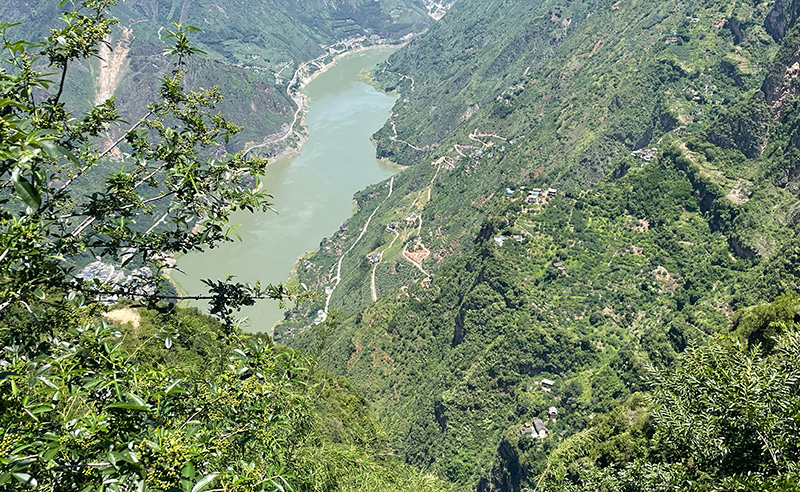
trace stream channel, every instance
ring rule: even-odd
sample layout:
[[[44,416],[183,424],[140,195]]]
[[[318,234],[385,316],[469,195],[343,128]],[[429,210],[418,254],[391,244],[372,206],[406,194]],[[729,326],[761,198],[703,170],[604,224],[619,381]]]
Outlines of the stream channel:
[[[263,285],[285,281],[298,257],[308,251],[317,249],[322,238],[333,234],[353,211],[353,194],[360,189],[388,178],[397,170],[377,160],[370,136],[386,122],[395,101],[394,97],[380,92],[357,78],[362,69],[384,61],[396,49],[387,47],[378,47],[345,55],[326,71],[320,74],[303,89],[309,101],[305,121],[309,138],[296,157],[270,162],[262,180],[266,191],[273,196],[273,207],[277,213],[237,213],[232,219],[241,238],[204,252],[185,255],[178,259],[178,271],[173,271],[173,279],[191,295],[207,294],[207,289],[200,279],[224,279],[227,274],[235,275],[238,281],[252,283],[260,279]],[[274,324],[284,317],[277,301],[263,300],[240,312],[239,317],[249,317],[243,326],[246,331],[271,331]]]

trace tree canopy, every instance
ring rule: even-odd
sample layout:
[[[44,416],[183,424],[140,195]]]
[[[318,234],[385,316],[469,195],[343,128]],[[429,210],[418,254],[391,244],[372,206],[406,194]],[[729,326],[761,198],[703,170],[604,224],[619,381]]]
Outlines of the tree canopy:
[[[234,210],[269,211],[269,195],[258,186],[267,161],[226,154],[220,144],[240,129],[213,110],[221,95],[217,88],[189,90],[183,86],[187,57],[199,53],[187,36],[194,29],[176,24],[166,37],[175,43],[165,54],[175,60],[143,117],[132,123],[120,120],[113,97],[78,115],[61,100],[70,68],[91,62],[116,20],[107,13],[116,0],[87,0],[63,13],[63,24],[40,43],[10,39],[10,24],[0,26],[5,65],[0,69],[0,435],[0,490],[106,491],[339,490],[362,485],[368,490],[442,490],[442,483],[395,461],[361,395],[316,369],[311,358],[274,344],[268,336],[248,336],[236,327],[235,310],[260,298],[284,299],[296,296],[281,286],[244,285],[230,279],[208,280],[211,310],[223,323],[178,306],[160,274],[172,255],[212,247],[235,233],[229,221]],[[145,271],[121,284],[93,276],[77,278],[77,269],[96,258]],[[115,311],[136,313],[127,327],[102,318],[108,299],[121,299]]]
[[[168,36],[175,45],[164,54],[174,57],[173,69],[162,76],[158,99],[149,105],[144,116],[131,124],[120,120],[113,97],[94,106],[84,114],[74,115],[61,99],[69,68],[97,55],[100,44],[115,22],[106,12],[114,0],[90,0],[63,14],[63,25],[40,43],[9,39],[6,33],[11,25],[0,26],[0,35],[7,57],[0,73],[0,187],[3,209],[0,215],[0,279],[0,317],[10,306],[21,306],[47,323],[47,308],[59,315],[78,297],[95,298],[105,292],[154,300],[169,297],[148,284],[158,283],[158,275],[111,287],[94,280],[76,278],[76,267],[92,258],[107,258],[123,266],[150,266],[158,273],[173,255],[211,247],[236,233],[228,220],[235,210],[269,210],[269,195],[258,186],[267,160],[225,153],[220,143],[241,129],[213,111],[221,96],[218,87],[188,91],[183,85],[186,58],[200,51],[191,46],[186,33],[196,29],[176,24]],[[282,287],[243,286],[229,280],[208,282],[213,311],[231,323],[234,308],[260,297],[283,297]],[[73,294],[59,297],[57,292]]]

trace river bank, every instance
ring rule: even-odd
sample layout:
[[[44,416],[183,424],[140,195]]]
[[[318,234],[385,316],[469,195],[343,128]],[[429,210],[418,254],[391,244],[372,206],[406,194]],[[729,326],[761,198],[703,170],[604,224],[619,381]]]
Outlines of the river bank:
[[[387,179],[396,173],[399,168],[385,165],[375,159],[375,149],[369,137],[384,124],[396,99],[374,89],[358,80],[360,69],[384,61],[395,50],[391,47],[380,46],[361,49],[337,57],[303,81],[303,122],[307,136],[301,148],[292,150],[293,158],[272,159],[262,180],[264,189],[273,196],[273,206],[277,213],[255,214],[237,213],[232,218],[242,239],[199,254],[191,254],[180,257],[172,278],[191,294],[203,294],[206,289],[200,278],[223,278],[228,274],[236,274],[236,281],[252,283],[260,279],[264,283],[285,281],[294,267],[314,268],[313,261],[296,260],[309,251],[317,251],[321,238],[342,233],[341,225],[353,212],[352,196],[360,189]],[[245,328],[250,331],[270,331],[275,322],[283,319],[283,310],[275,303],[264,301],[241,313],[250,318]]]
[[[378,49],[398,49],[405,45],[408,41],[403,41],[399,43],[383,43],[366,45],[356,44],[334,54],[328,53],[302,63],[294,72],[286,88],[287,94],[296,106],[292,121],[283,135],[278,137],[268,135],[260,142],[249,142],[245,144],[244,154],[246,155],[253,150],[266,147],[288,139],[293,136],[297,138],[297,142],[291,144],[267,157],[273,160],[288,158],[298,153],[307,140],[307,136],[305,132],[305,114],[307,110],[308,102],[303,90],[306,86],[328,70],[344,57],[366,51]],[[325,58],[331,58],[330,62],[324,63]],[[365,82],[379,90],[373,83]],[[309,71],[309,67],[314,67],[313,71]],[[296,89],[292,88],[296,83]],[[396,98],[396,94],[390,94]]]

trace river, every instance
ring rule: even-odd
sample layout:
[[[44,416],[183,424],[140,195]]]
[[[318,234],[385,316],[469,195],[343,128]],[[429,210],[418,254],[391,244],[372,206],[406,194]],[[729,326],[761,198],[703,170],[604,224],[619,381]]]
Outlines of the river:
[[[273,207],[277,213],[237,213],[232,221],[242,239],[205,252],[186,255],[178,258],[178,271],[173,272],[173,279],[191,295],[208,294],[200,278],[224,279],[227,274],[235,275],[239,281],[252,283],[260,279],[263,284],[284,282],[299,255],[317,249],[322,238],[333,234],[353,210],[352,196],[357,190],[390,177],[397,170],[375,159],[375,148],[368,138],[386,122],[396,98],[380,92],[358,79],[359,71],[387,59],[395,48],[381,47],[348,54],[340,58],[333,66],[306,85],[303,91],[309,100],[305,120],[309,138],[296,157],[276,161],[269,164],[263,181],[265,190],[273,196]],[[273,325],[284,317],[276,301],[262,300],[239,314],[249,318],[243,326],[246,331],[271,331]]]

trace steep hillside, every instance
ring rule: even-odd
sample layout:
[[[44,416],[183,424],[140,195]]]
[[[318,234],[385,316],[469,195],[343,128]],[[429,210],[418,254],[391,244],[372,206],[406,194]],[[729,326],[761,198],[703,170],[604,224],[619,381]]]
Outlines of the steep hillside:
[[[220,110],[246,128],[228,144],[228,150],[233,151],[272,141],[276,145],[264,146],[266,151],[280,150],[296,141],[297,136],[286,132],[296,116],[297,104],[287,92],[289,86],[332,59],[337,52],[381,41],[393,42],[422,31],[433,22],[423,2],[416,0],[401,0],[382,2],[347,0],[332,2],[310,1],[285,3],[268,0],[249,2],[237,0],[128,0],[115,5],[111,11],[120,21],[100,54],[103,60],[70,68],[67,90],[74,103],[81,103],[88,109],[88,103],[114,96],[123,115],[131,122],[146,112],[146,96],[158,85],[159,77],[169,70],[169,61],[163,54],[169,43],[168,34],[174,22],[203,29],[192,36],[193,42],[207,54],[189,70],[194,76],[189,82],[195,87],[219,86],[224,96]],[[13,0],[0,6],[0,17],[6,21],[15,20],[23,23],[25,30],[11,33],[32,37],[46,35],[52,27],[60,27],[58,2],[43,0],[28,2]],[[294,79],[296,69],[307,67]]]
[[[376,135],[378,155],[408,165],[425,153],[397,139],[407,140],[422,149],[432,148],[453,134],[457,127],[483,107],[491,104],[500,93],[524,80],[550,58],[558,46],[572,34],[593,11],[606,6],[604,2],[583,1],[560,5],[549,1],[522,2],[510,0],[497,2],[474,1],[458,2],[436,27],[410,43],[406,49],[397,53],[375,71],[375,77],[384,89],[401,91],[404,97],[395,107],[391,121]]]
[[[676,138],[686,142],[709,126],[732,101],[750,100],[765,79],[778,46],[761,24],[773,7],[765,2],[754,8],[724,3],[651,5],[643,2],[619,3],[599,9],[562,40],[551,59],[514,86],[509,87],[459,125],[431,151],[397,135],[391,145],[408,147],[416,157],[400,161],[411,168],[395,178],[391,198],[385,183],[356,197],[360,210],[346,225],[353,231],[360,229],[372,213],[376,212],[363,237],[342,260],[343,275],[329,304],[345,311],[364,307],[386,293],[396,293],[403,285],[422,281],[449,256],[467,250],[487,211],[490,200],[521,186],[571,188],[595,183],[612,173],[620,177],[635,160],[628,160],[632,151]],[[337,233],[310,261],[316,266],[308,271],[298,268],[300,280],[322,291],[335,280],[340,253],[349,249],[356,234]],[[438,98],[435,111],[406,112],[423,126],[425,121],[450,107],[464,108],[460,95]],[[394,114],[404,115],[405,99],[419,98],[417,89],[405,84]],[[736,189],[739,168],[730,167],[727,180],[715,180],[727,192]],[[420,45],[447,27],[447,16],[414,44]],[[746,28],[739,42],[729,27],[737,17]],[[481,0],[466,0],[461,8],[481,13]],[[313,320],[322,304],[311,305],[301,322]],[[365,257],[381,252],[380,262],[371,265]],[[400,128],[392,118],[386,126]],[[441,73],[431,69],[434,81]],[[443,55],[431,48],[435,58]]]
[[[635,392],[648,389],[646,365],[671,369],[685,348],[705,344],[717,334],[728,330],[734,311],[800,289],[796,212],[800,204],[797,182],[797,29],[787,3],[639,2],[625,0],[599,7],[563,37],[546,60],[457,123],[465,102],[462,94],[437,96],[427,112],[403,108],[428,96],[419,94],[425,76],[439,82],[446,70],[431,70],[398,82],[401,98],[391,122],[390,148],[404,145],[412,151],[394,154],[410,167],[390,181],[357,193],[359,211],[345,224],[362,236],[341,230],[298,268],[298,280],[321,291],[328,285],[329,306],[341,312],[332,325],[304,331],[325,300],[289,315],[287,343],[305,347],[325,341],[322,360],[333,372],[347,375],[394,425],[396,444],[408,462],[424,466],[458,484],[479,490],[522,490],[534,487],[561,441],[589,426],[595,416],[614,411]],[[436,114],[450,115],[450,128],[422,130]],[[437,38],[447,19],[408,48],[424,54],[421,43]],[[482,12],[483,2],[464,0],[451,13]],[[536,418],[547,427],[546,439],[531,438]],[[443,54],[435,53],[416,65],[433,67]],[[541,4],[542,15],[553,9]]]

